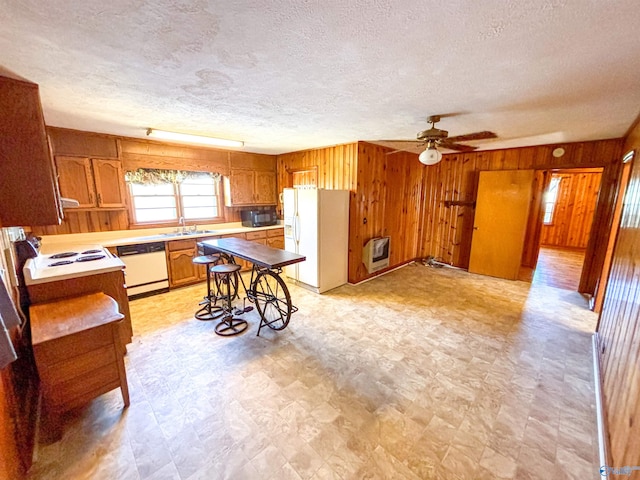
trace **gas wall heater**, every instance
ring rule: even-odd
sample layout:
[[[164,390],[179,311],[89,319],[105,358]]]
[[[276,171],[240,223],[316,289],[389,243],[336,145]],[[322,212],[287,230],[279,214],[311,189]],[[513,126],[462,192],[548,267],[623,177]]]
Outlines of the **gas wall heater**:
[[[377,238],[373,238],[367,242],[363,249],[363,261],[369,273],[373,273],[389,266],[389,259],[390,237],[381,237]]]

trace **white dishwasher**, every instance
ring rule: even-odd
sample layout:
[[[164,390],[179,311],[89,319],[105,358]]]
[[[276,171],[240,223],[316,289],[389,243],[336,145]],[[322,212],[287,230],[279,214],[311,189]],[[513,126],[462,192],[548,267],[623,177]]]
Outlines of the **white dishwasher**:
[[[125,264],[125,279],[127,287],[127,293],[128,297],[140,297],[168,291],[169,290],[168,273],[164,242],[154,242],[150,243],[138,244],[120,246],[117,247],[117,253],[120,258]]]

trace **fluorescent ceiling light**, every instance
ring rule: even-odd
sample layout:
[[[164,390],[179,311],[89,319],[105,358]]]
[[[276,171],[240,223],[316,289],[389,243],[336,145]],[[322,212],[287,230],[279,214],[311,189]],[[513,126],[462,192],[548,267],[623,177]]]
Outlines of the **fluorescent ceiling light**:
[[[148,128],[147,132],[147,136],[155,138],[180,142],[193,143],[217,146],[226,147],[243,147],[244,142],[240,141],[195,135],[171,132]]]

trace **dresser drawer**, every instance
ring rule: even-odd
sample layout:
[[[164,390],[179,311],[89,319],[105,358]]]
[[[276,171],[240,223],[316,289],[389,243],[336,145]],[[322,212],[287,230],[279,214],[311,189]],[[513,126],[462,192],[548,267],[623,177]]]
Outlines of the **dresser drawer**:
[[[120,379],[117,365],[114,363],[91,371],[69,380],[55,385],[44,384],[45,396],[49,408],[53,407],[62,410],[68,410],[84,404],[98,396],[120,386]]]
[[[38,365],[38,370],[41,380],[54,386],[66,382],[75,378],[86,374],[105,365],[115,364],[117,358],[117,354],[114,346],[112,343],[81,355],[76,356],[54,363],[49,364],[41,362]]]
[[[89,353],[104,346],[113,345],[114,341],[112,333],[112,327],[109,323],[89,330],[50,340],[33,346],[35,358],[46,365],[53,365],[84,354]]]

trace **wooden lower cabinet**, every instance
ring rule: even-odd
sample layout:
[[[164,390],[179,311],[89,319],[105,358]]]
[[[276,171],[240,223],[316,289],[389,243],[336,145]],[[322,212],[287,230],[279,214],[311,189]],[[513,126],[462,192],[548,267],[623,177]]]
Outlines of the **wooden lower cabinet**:
[[[246,240],[265,245],[267,245],[267,231],[265,230],[260,230],[256,231],[248,232],[245,235]]]
[[[195,245],[193,248],[168,252],[168,258],[170,287],[177,287],[201,281],[199,275],[196,265],[193,264],[193,260],[196,256]]]
[[[87,295],[58,300],[48,303],[32,305],[30,311],[33,350],[41,383],[47,431],[58,437],[59,418],[62,413],[85,404],[94,398],[115,388],[121,388],[125,407],[129,405],[129,397],[124,360],[125,349],[120,337],[120,325],[124,316],[118,310],[118,302],[103,293],[95,293]]]
[[[131,343],[132,335],[131,319],[128,298],[125,286],[125,279],[123,270],[115,271],[86,276],[67,279],[27,286],[31,305],[33,305],[90,293],[102,292],[116,300],[119,312],[123,314],[124,318],[119,328],[123,345]]]
[[[246,232],[194,239],[181,239],[167,242],[167,256],[170,288],[176,288],[200,282],[206,279],[206,266],[193,264],[193,259],[199,255],[196,243],[206,240],[221,238],[240,238],[276,248],[284,249],[284,237],[283,228],[277,229],[265,229]],[[236,257],[236,263],[242,266],[242,271],[251,270],[252,264]]]
[[[266,230],[266,234],[267,236],[266,241],[266,245],[267,245],[273,248],[283,249],[285,248],[284,235],[284,229],[274,229]]]

